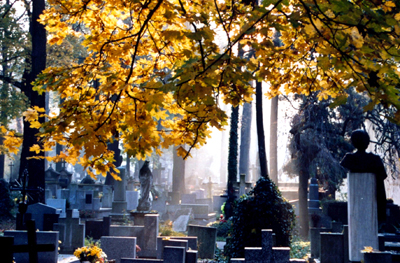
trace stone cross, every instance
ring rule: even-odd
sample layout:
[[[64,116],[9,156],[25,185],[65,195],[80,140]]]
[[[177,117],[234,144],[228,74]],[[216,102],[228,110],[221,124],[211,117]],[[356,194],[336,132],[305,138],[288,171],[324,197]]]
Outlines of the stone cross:
[[[73,218],[72,215],[73,209],[66,209],[66,218],[60,218],[58,223],[54,224],[54,231],[59,231],[61,243],[60,248],[60,253],[73,253],[76,248],[84,246],[85,225],[80,223],[80,218]]]
[[[207,189],[207,198],[212,198],[213,194],[212,196],[212,185],[217,183],[213,183],[211,179],[211,177],[209,177],[209,179],[208,183],[203,183],[203,185],[206,185]]]
[[[22,196],[22,200],[19,203],[18,208],[18,212],[16,220],[16,228],[19,230],[25,229],[26,227],[24,224],[24,216],[27,210],[27,206],[26,197],[30,198],[29,193],[39,193],[44,192],[44,189],[43,189],[39,187],[34,188],[30,188],[26,187],[26,185],[28,181],[29,176],[28,171],[29,170],[25,169],[22,177],[10,184],[10,191],[21,191]]]
[[[36,229],[34,220],[27,220],[27,225],[28,245],[13,245],[14,241],[14,237],[1,237],[0,242],[0,249],[2,257],[2,262],[7,263],[13,263],[13,253],[24,253],[28,252],[29,256],[29,263],[38,263],[38,252],[42,252],[53,251],[55,250],[55,244],[37,244],[36,237]]]
[[[14,165],[13,162],[10,162],[9,166],[10,168],[10,179],[12,176],[12,170]]]
[[[246,176],[245,174],[240,174],[240,182],[238,183],[239,182],[234,183],[234,186],[238,188],[239,188],[239,196],[241,196],[247,193],[246,190],[246,188],[250,188],[252,184],[250,182],[246,182],[245,180]]]

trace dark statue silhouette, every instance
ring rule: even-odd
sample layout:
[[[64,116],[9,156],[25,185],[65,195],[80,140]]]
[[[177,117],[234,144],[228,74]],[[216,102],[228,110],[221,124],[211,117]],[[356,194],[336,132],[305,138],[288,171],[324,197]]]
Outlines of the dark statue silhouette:
[[[340,164],[352,173],[371,173],[375,174],[376,178],[377,207],[378,219],[379,224],[384,223],[386,219],[386,196],[384,184],[384,181],[387,176],[383,163],[380,157],[372,153],[367,153],[366,150],[370,142],[370,139],[368,133],[362,130],[354,130],[351,136],[352,145],[358,150],[354,153],[347,153],[343,159]]]
[[[149,167],[149,161],[145,161],[145,162],[141,169],[139,174],[140,186],[141,191],[139,203],[137,209],[137,211],[150,211],[151,207],[151,202],[149,196],[149,194],[153,184],[153,175]]]

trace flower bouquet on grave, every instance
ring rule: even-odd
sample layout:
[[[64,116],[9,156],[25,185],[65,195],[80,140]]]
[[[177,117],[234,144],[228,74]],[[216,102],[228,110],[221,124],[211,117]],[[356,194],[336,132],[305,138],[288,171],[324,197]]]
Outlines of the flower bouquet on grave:
[[[87,247],[87,246],[79,248],[74,251],[74,256],[75,256],[81,261],[79,262],[92,263],[104,263],[108,262],[107,259],[107,255],[103,252],[101,248],[95,245],[91,245]]]

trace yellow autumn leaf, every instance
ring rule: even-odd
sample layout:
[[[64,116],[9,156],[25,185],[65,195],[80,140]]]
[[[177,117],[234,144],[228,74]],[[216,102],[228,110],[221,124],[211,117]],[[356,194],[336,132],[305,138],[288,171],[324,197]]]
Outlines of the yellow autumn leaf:
[[[331,9],[328,9],[325,13],[326,16],[332,19],[335,18],[335,15]]]
[[[22,115],[24,116],[26,121],[31,122],[29,121],[34,121],[38,119],[38,113],[34,110],[31,108],[29,108],[29,109],[25,111]]]
[[[41,127],[41,124],[37,121],[31,121],[30,124],[31,129],[32,128],[36,128],[37,129]]]
[[[36,153],[37,154],[39,154],[41,150],[40,146],[38,144],[34,144],[29,150]]]
[[[351,31],[351,35],[350,35],[353,41],[352,41],[355,47],[360,48],[362,47],[364,43],[364,39],[363,38],[360,34],[357,27],[352,27]]]

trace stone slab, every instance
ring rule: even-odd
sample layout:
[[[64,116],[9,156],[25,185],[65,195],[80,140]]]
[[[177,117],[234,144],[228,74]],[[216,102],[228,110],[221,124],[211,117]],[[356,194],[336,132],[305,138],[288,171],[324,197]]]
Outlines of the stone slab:
[[[51,206],[46,205],[41,203],[35,203],[37,204],[29,205],[26,212],[27,214],[31,214],[31,219],[35,220],[36,228],[42,231],[45,229],[44,224],[45,218],[44,220],[44,215],[47,214],[57,214],[57,209]]]
[[[164,263],[184,263],[185,261],[186,251],[184,247],[177,247],[171,246],[167,246],[165,247],[164,248]]]
[[[198,254],[199,258],[206,259],[212,259],[214,258],[216,243],[216,228],[200,226],[192,225],[188,225],[188,236],[196,236],[198,239],[199,248],[198,249],[199,253]]]
[[[55,231],[37,231],[36,234],[37,240],[37,244],[54,244],[55,248],[55,251],[47,252],[38,252],[38,262],[43,263],[57,263],[58,259],[58,249],[59,233]],[[27,231],[11,230],[7,230],[3,232],[5,237],[14,237],[14,245],[28,245],[27,235]],[[28,253],[14,253],[15,262],[29,262],[29,257]]]
[[[107,255],[108,260],[112,259],[116,259],[116,263],[121,263],[121,258],[136,258],[136,237],[120,237],[111,236],[107,237],[101,237],[101,247],[102,249]]]

